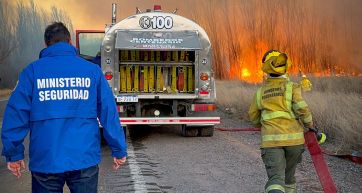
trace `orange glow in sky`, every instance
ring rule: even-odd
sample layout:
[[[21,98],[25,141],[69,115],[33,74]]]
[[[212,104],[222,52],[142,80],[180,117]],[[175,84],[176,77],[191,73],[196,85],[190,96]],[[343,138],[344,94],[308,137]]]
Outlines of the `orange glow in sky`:
[[[221,1],[199,0],[74,0],[33,0],[36,5],[44,10],[50,10],[53,6],[67,14],[72,21],[73,29],[96,30],[101,30],[111,22],[111,12],[112,3],[117,3],[117,22],[136,13],[136,7],[143,11],[156,5],[161,5],[164,12],[172,12],[178,7],[177,14],[192,19],[205,29],[208,34],[214,49],[214,71],[218,78],[238,79],[253,83],[262,81],[264,75],[261,69],[261,59],[264,53],[271,48],[287,52],[293,64],[290,70],[291,75],[301,72],[317,76],[362,74],[362,68],[362,39],[360,35],[362,31],[362,13],[359,9],[362,5],[362,1],[348,0],[314,0],[292,1],[281,5],[279,0],[256,0],[229,0]],[[31,0],[2,0],[15,5],[19,1],[27,3]],[[278,7],[277,12],[269,7]]]
[[[105,25],[111,22],[111,9],[112,3],[117,3],[117,20],[119,21],[123,19],[128,16],[135,14],[136,7],[143,11],[148,8],[153,8],[153,4],[160,4],[165,11],[171,12],[178,6],[171,3],[167,3],[167,1],[153,0],[33,0],[37,6],[41,8],[46,10],[50,10],[52,6],[54,6],[64,11],[72,20],[73,25],[75,30],[78,29],[104,29]],[[18,1],[11,0],[4,0],[14,4]],[[30,0],[20,0],[20,1],[28,3]]]

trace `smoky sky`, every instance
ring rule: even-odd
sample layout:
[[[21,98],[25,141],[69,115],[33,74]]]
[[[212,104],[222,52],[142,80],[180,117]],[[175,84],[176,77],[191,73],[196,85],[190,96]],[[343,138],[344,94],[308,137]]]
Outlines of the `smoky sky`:
[[[306,4],[310,12],[307,14],[313,14],[314,20],[321,20],[330,21],[335,27],[333,29],[347,36],[351,36],[351,38],[355,38],[356,34],[362,34],[362,0],[277,0],[226,0],[224,1],[214,0],[132,0],[48,0],[33,0],[37,5],[45,9],[49,9],[53,6],[64,10],[71,18],[75,29],[100,29],[104,28],[105,24],[110,23],[111,19],[111,3],[117,3],[117,20],[120,20],[135,13],[137,6],[141,11],[145,11],[148,8],[153,8],[153,5],[161,5],[163,10],[167,12],[171,12],[178,8],[178,14],[188,17],[195,14],[196,9],[209,9],[206,5],[210,4],[215,5],[228,3],[230,8],[229,14],[234,14],[235,10],[231,8],[237,4],[248,4],[254,1],[261,1],[262,3],[273,2],[281,5],[278,6],[289,6],[285,2],[301,1]],[[220,7],[216,6],[210,9],[209,11],[216,14],[220,11]],[[17,1],[9,0],[4,0],[16,4]],[[30,0],[22,0],[21,1],[27,2]],[[291,12],[296,11],[291,8]],[[274,12],[278,12],[277,8]],[[299,29],[302,31],[305,29]]]
[[[171,12],[177,7],[184,6],[186,1],[185,2],[181,2],[170,0],[162,0],[164,1],[156,0],[93,0],[33,0],[40,8],[49,9],[53,6],[62,9],[72,18],[75,29],[103,29],[106,24],[111,22],[111,7],[112,3],[117,3],[117,17],[118,21],[126,17],[134,14],[138,6],[140,10],[144,11],[148,8],[153,8],[154,4],[162,5],[163,10]],[[16,4],[16,1],[10,0],[4,0],[14,3],[12,4]],[[28,2],[30,0],[20,0],[24,2]]]
[[[198,12],[203,13],[207,10],[211,14],[218,14],[221,6],[227,5],[227,9],[230,9],[228,13],[232,15],[239,11],[232,8],[239,4],[252,4],[253,1],[260,1],[264,4],[270,4],[274,3],[282,7],[288,7],[293,2],[302,2],[306,4],[305,8],[309,10],[305,17],[300,20],[307,19],[318,21],[327,22],[332,26],[328,29],[333,31],[333,36],[328,40],[330,45],[331,53],[341,62],[353,63],[358,69],[362,70],[362,39],[359,34],[362,34],[362,0],[227,0],[225,1],[213,0],[123,0],[49,0],[38,0],[37,3],[49,6],[52,4],[62,7],[69,15],[73,20],[74,29],[103,29],[106,23],[110,23],[111,19],[111,3],[117,3],[117,20],[119,21],[124,18],[135,13],[137,6],[142,12],[149,8],[153,8],[153,5],[159,4],[165,12],[171,12],[178,7],[178,14],[188,17],[194,17]],[[289,7],[291,13],[295,12],[299,8]],[[196,18],[208,19],[206,15],[201,15]],[[278,11],[278,7],[272,7],[269,9],[274,9],[276,14]],[[310,29],[300,28],[300,33]],[[221,23],[218,27],[222,28],[223,21],[214,21]],[[246,19],[241,17],[240,20]],[[235,25],[239,25],[236,21]],[[215,7],[208,7],[212,5]]]
[[[233,18],[231,26],[235,26],[233,30],[245,30],[243,25],[248,18],[241,13],[239,7],[250,7],[251,11],[257,14],[270,14],[270,18],[275,17],[284,17],[287,22],[288,18],[284,15],[280,15],[282,9],[289,14],[300,12],[303,7],[305,15],[300,18],[300,22],[311,24],[310,26],[296,23],[290,24],[293,28],[292,33],[298,33],[300,37],[311,33],[305,33],[318,28],[318,25],[324,25],[325,31],[317,30],[317,36],[322,36],[325,34],[329,37],[315,42],[318,44],[326,44],[325,49],[333,60],[330,62],[341,64],[345,68],[347,63],[362,72],[362,39],[360,34],[362,34],[362,0],[227,0],[223,1],[217,0],[101,0],[33,0],[37,5],[45,9],[49,9],[54,6],[65,11],[72,20],[74,29],[103,29],[106,24],[111,22],[111,3],[117,3],[117,20],[119,21],[131,15],[135,14],[137,6],[142,12],[149,8],[153,8],[153,5],[157,4],[162,6],[163,11],[167,12],[171,12],[178,8],[178,14],[195,20],[210,33],[208,26],[211,22],[206,22],[213,18],[218,20],[213,21],[215,25],[213,29],[220,33],[210,38],[217,38],[224,39],[228,38],[224,30],[224,26],[226,22],[230,22],[230,18]],[[273,22],[266,19],[269,15],[262,17],[266,21],[259,21],[264,23]],[[229,21],[220,14],[229,14],[228,15]],[[4,0],[10,2],[16,5],[16,1],[10,0]],[[232,32],[238,35],[247,37],[248,35],[239,34]],[[300,42],[295,42],[291,41],[290,44],[297,44]],[[228,42],[238,41],[238,39],[233,39]],[[292,40],[293,40],[293,34],[289,34]],[[303,4],[302,8],[296,5]],[[310,39],[317,38],[311,35]],[[21,0],[26,2],[29,0]],[[224,9],[222,13],[220,9]]]

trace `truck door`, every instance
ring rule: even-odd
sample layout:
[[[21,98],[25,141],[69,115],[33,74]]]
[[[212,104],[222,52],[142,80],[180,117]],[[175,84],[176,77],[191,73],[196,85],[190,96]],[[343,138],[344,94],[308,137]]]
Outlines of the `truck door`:
[[[103,39],[105,34],[104,30],[76,30],[76,47],[78,50],[80,58],[81,57],[100,66],[101,64],[101,59],[100,50]]]

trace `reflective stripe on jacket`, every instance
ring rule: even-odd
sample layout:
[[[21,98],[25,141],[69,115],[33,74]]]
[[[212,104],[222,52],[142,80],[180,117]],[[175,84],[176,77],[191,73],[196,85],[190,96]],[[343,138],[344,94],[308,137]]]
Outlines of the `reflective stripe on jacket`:
[[[249,115],[251,120],[254,125],[261,128],[261,148],[271,147],[299,145],[304,143],[304,137],[303,133],[305,131],[297,119],[301,120],[305,127],[309,127],[312,123],[312,117],[307,104],[303,99],[301,93],[301,89],[299,85],[292,82],[285,78],[268,78],[263,86],[259,88],[255,95],[249,110]]]

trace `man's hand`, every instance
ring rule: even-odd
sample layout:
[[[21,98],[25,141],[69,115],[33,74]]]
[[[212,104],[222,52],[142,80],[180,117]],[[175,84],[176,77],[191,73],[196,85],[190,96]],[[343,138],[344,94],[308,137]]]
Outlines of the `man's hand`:
[[[113,168],[116,170],[122,165],[126,162],[126,157],[120,158],[121,159],[117,158],[114,157],[113,160]]]
[[[18,178],[22,177],[21,176],[21,168],[24,168],[25,170],[25,164],[24,160],[20,160],[13,162],[9,162],[7,163],[7,167],[12,173],[14,175]]]

